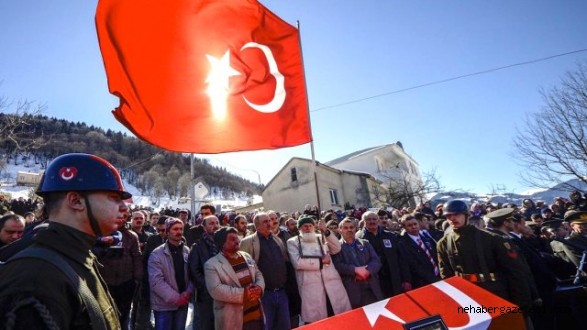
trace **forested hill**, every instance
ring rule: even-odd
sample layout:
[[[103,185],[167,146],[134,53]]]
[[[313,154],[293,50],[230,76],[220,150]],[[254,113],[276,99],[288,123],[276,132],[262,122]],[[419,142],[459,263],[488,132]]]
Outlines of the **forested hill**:
[[[165,151],[124,133],[107,130],[77,122],[72,122],[40,115],[16,115],[0,113],[0,166],[4,163],[22,161],[23,154],[25,161],[39,163],[43,169],[49,161],[60,154],[72,152],[92,153],[101,156],[113,163],[120,171],[124,179],[138,188],[143,194],[158,197],[166,194],[173,197],[187,196],[190,179],[190,158],[187,154]],[[194,176],[204,178],[205,182],[213,189],[229,197],[233,194],[250,196],[260,192],[261,186],[230,173],[224,168],[210,165],[206,160],[196,158],[194,162]]]

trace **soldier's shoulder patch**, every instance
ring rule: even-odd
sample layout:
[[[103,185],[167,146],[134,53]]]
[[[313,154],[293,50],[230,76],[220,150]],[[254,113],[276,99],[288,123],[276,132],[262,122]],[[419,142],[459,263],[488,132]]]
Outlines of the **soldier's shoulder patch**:
[[[517,259],[518,255],[516,251],[514,249],[510,249],[507,251],[507,255],[512,259]]]

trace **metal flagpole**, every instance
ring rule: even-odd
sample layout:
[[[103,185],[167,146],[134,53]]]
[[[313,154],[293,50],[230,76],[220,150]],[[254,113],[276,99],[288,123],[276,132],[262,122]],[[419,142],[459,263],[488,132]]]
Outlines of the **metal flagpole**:
[[[318,218],[320,218],[321,207],[320,198],[318,178],[314,146],[310,114],[309,99],[308,95],[307,84],[305,90],[306,94],[306,102],[308,114],[308,121],[310,130],[311,142],[310,142],[312,161],[312,170],[314,178],[316,197],[317,201],[318,213]],[[299,41],[300,51],[301,55],[302,67],[304,71],[304,84],[306,75],[305,72],[305,68],[303,56],[303,51],[301,39],[300,26],[300,22],[298,19],[296,22],[299,35]]]
[[[195,226],[195,218],[196,220],[195,213],[195,188],[194,167],[194,156],[193,152],[190,156],[191,163],[190,164],[190,175],[191,173],[190,182],[190,187],[189,192],[191,199],[190,203],[191,209],[191,214],[193,219],[194,224]],[[192,219],[188,219],[188,221],[192,220]]]

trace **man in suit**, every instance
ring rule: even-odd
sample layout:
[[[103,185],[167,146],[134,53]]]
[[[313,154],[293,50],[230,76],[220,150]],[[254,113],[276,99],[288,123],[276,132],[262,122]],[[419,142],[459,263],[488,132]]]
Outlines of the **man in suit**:
[[[260,330],[264,328],[260,299],[263,294],[265,284],[263,276],[253,259],[248,253],[239,251],[239,245],[240,239],[235,228],[231,227],[224,227],[215,232],[214,237],[215,244],[220,252],[205,263],[204,268],[206,286],[208,291],[214,300],[214,316],[216,329],[235,329]]]
[[[432,239],[421,234],[420,223],[414,215],[407,214],[403,216],[400,220],[404,230],[399,241],[399,248],[402,259],[407,265],[409,269],[410,278],[405,280],[410,283],[412,288],[418,288],[435,282],[440,280],[437,255],[435,245]]]
[[[333,260],[336,268],[341,276],[343,284],[347,292],[352,308],[358,308],[375,302],[383,299],[383,295],[379,282],[378,273],[381,267],[381,262],[375,251],[371,245],[367,240],[355,238],[356,226],[353,220],[346,218],[339,223],[339,231],[341,235],[341,252],[333,256]]]
[[[405,262],[400,259],[398,244],[399,237],[395,234],[384,229],[378,226],[379,220],[377,213],[368,211],[362,214],[362,219],[365,227],[357,232],[356,237],[368,240],[375,250],[382,263],[382,266],[379,272],[379,278],[384,297],[390,297],[412,289],[403,279],[409,278],[409,270]]]

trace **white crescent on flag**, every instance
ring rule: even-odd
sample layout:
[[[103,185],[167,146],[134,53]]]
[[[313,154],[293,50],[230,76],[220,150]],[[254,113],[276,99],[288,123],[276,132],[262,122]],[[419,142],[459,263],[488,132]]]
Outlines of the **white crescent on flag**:
[[[263,104],[256,104],[251,102],[243,95],[244,100],[252,109],[265,113],[272,113],[278,111],[283,106],[286,96],[284,85],[285,80],[283,74],[281,74],[278,68],[274,57],[269,47],[268,46],[253,42],[247,42],[241,49],[241,51],[248,48],[258,48],[263,52],[268,62],[270,74],[276,79],[276,85],[273,99],[269,103]]]

